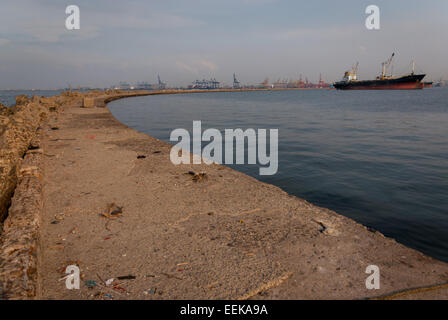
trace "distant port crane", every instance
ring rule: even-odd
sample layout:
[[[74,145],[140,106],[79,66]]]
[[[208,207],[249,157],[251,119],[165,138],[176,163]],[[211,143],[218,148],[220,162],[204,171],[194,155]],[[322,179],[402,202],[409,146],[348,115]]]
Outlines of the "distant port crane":
[[[220,86],[220,82],[218,81],[214,78],[213,78],[209,80],[202,79],[204,80],[195,80],[189,87],[189,88],[194,89],[218,89]]]
[[[158,89],[160,90],[164,90],[166,87],[166,83],[162,82],[159,75],[157,76],[158,82]]]
[[[235,73],[233,75],[233,88],[235,89],[239,89],[241,88],[241,84],[240,83],[237,79]]]

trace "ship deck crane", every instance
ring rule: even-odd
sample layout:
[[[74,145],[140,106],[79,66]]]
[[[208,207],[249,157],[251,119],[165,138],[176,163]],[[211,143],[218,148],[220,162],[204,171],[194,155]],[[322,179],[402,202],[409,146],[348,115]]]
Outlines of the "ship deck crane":
[[[357,64],[352,68],[352,73],[356,75],[358,70],[359,64],[359,62],[355,63]]]
[[[392,53],[391,57],[385,62],[382,63],[382,70],[381,79],[385,79],[388,71],[391,65],[393,58],[395,54],[396,53]]]

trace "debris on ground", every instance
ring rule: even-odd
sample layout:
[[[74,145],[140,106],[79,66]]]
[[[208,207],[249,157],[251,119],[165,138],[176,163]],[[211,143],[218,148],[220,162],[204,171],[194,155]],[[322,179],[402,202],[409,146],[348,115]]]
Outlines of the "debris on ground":
[[[54,217],[55,221],[60,221],[64,220],[64,214],[58,214],[60,215],[55,215]]]
[[[202,173],[195,174],[192,179],[194,181],[200,181],[204,180],[208,178],[207,174],[204,172],[200,172]]]
[[[105,281],[105,285],[109,287],[114,281],[114,278],[110,278],[112,279],[109,279]]]
[[[28,147],[29,152],[31,150],[36,150],[40,149],[40,146],[34,143],[30,143],[30,145]]]
[[[87,280],[86,279],[85,284],[89,289],[92,289],[96,287],[97,286],[97,282],[94,280]]]
[[[51,249],[55,249],[62,250],[66,247],[62,245],[57,244],[55,245],[50,246],[47,248]]]
[[[154,151],[153,154],[157,154],[161,153],[161,151]]]
[[[79,267],[81,267],[80,266],[82,262],[78,260],[76,261],[71,260],[69,261],[65,261],[60,264],[63,266],[56,271],[60,274],[64,274],[66,270],[67,267],[71,265],[75,265]]]
[[[173,278],[179,280],[183,280],[183,279],[170,274],[164,273],[160,273],[163,275],[167,277],[168,278]]]
[[[186,173],[192,176],[192,180],[196,182],[201,181],[208,179],[208,176],[206,172],[202,172],[196,173],[193,171],[189,171]]]
[[[57,138],[55,139],[51,139],[48,141],[74,141],[77,139],[71,138],[67,138],[65,139],[61,138]]]
[[[157,289],[157,288],[153,289],[149,289],[144,291],[143,293],[146,295],[150,294],[154,295],[156,293]]]
[[[117,206],[115,203],[109,203],[102,214],[102,216],[109,218],[115,218],[119,216],[122,212],[122,207]]]
[[[120,280],[131,280],[136,279],[136,276],[132,275],[128,275],[124,276],[118,276],[117,279]]]
[[[113,299],[113,296],[110,294],[104,294],[105,299],[106,298]]]
[[[189,263],[190,262],[186,262],[182,263],[178,263],[177,266],[188,265]]]
[[[101,291],[97,291],[97,292],[93,294],[93,293],[88,295],[88,299],[95,299],[100,298],[103,293]]]
[[[126,289],[122,288],[119,283],[116,283],[114,284],[115,279],[113,278],[107,279],[109,280],[104,281],[99,274],[96,274],[98,278],[100,281],[100,283],[97,283],[94,281],[96,285],[106,290],[110,290],[114,292],[119,295],[121,295],[120,291],[126,293],[127,293]]]
[[[144,155],[139,155],[138,154],[137,159],[144,159],[147,157]]]
[[[76,225],[75,228],[74,226],[70,232],[71,234],[75,234],[77,232],[78,228]]]
[[[112,288],[117,291],[121,291],[121,292],[125,293],[127,292],[125,288],[121,287],[118,283],[114,285],[113,286]]]

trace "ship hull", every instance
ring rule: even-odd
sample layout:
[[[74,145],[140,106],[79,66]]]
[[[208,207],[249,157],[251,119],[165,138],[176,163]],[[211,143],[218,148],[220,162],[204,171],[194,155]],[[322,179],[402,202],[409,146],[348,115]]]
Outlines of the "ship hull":
[[[336,82],[334,85],[335,88],[341,90],[407,90],[424,89],[424,84],[420,81],[426,76],[423,74],[419,75],[410,75],[397,78],[380,80],[351,81],[346,81]]]

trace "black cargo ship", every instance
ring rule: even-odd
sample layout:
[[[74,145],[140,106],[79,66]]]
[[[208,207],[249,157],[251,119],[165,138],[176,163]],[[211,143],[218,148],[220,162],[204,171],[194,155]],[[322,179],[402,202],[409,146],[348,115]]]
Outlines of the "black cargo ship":
[[[427,75],[423,74],[414,74],[414,64],[413,66],[411,74],[398,77],[394,77],[391,75],[386,75],[391,65],[394,55],[393,53],[388,61],[382,63],[382,70],[381,75],[374,80],[357,80],[357,72],[358,64],[349,71],[346,72],[342,81],[334,83],[334,88],[341,90],[400,90],[423,89],[424,87],[423,78]]]

